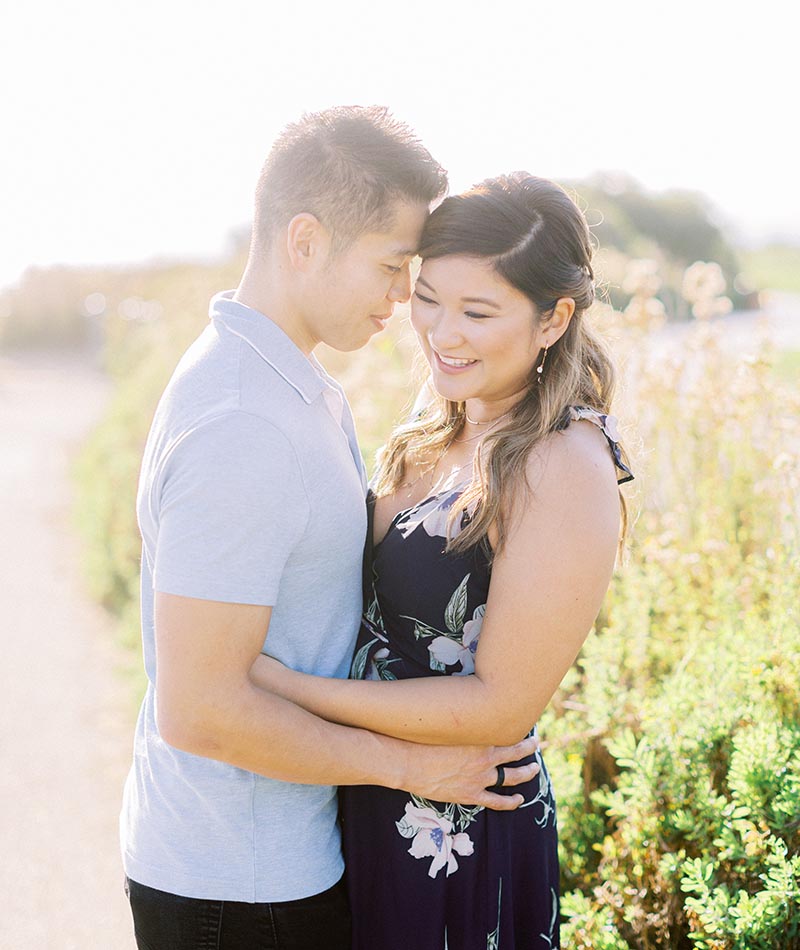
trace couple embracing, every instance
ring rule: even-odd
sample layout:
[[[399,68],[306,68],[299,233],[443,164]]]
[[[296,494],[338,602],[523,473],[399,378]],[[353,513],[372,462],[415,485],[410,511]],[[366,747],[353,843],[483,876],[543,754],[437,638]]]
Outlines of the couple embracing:
[[[612,574],[624,510],[617,484],[631,477],[608,416],[614,373],[606,351],[583,318],[594,297],[590,234],[577,205],[554,183],[522,173],[493,178],[430,209],[446,191],[446,175],[411,131],[382,108],[348,107],[307,115],[277,137],[259,180],[250,255],[238,289],[213,298],[208,326],[183,357],[159,403],[144,453],[136,507],[142,538],[142,631],[148,687],[140,712],[121,818],[123,860],[138,946],[152,950],[522,950],[558,946],[558,869],[555,802],[534,725],[574,660],[595,618]],[[412,294],[411,319],[431,374],[412,418],[389,433],[369,489],[347,398],[313,355],[319,342],[347,352],[363,346]],[[423,262],[414,287],[409,267],[418,254]]]

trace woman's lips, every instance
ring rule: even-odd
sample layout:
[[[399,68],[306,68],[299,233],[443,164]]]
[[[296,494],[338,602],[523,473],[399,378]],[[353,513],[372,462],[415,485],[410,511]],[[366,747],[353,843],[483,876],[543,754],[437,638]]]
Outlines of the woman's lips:
[[[451,375],[459,375],[469,370],[477,364],[478,360],[472,360],[465,362],[451,358],[443,357],[436,351],[432,349],[436,367],[442,372]],[[444,361],[448,359],[456,360],[455,364]]]

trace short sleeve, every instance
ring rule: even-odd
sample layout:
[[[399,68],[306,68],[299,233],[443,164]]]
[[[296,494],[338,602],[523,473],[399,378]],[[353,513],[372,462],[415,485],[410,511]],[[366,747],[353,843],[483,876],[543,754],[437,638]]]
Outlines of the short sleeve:
[[[299,462],[288,438],[273,425],[257,416],[235,411],[204,423],[184,435],[167,458],[157,489],[158,529],[153,574],[155,590],[195,598],[245,604],[275,605],[285,564],[305,529],[310,512]]]
[[[617,428],[618,422],[616,416],[602,413],[590,407],[576,406],[569,406],[565,411],[561,424],[559,428],[567,428],[571,421],[588,420],[601,429],[607,440],[617,471],[617,484],[623,484],[633,480],[635,476],[624,460],[622,454]]]

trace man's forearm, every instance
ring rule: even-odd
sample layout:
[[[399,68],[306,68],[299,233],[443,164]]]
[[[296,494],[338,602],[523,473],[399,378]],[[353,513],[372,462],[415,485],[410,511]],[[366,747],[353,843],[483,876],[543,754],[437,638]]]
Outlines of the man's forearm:
[[[159,722],[165,741],[185,751],[226,762],[249,771],[284,781],[306,784],[347,785],[376,784],[394,788],[404,787],[412,744],[364,730],[327,722],[287,700],[267,692],[249,681],[232,695],[193,705],[194,709],[169,723]]]

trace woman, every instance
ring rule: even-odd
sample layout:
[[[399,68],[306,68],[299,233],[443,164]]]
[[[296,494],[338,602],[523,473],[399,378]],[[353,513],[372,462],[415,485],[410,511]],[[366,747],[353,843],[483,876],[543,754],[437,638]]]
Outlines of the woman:
[[[412,303],[412,322],[431,369],[432,400],[413,421],[395,430],[381,455],[373,491],[374,578],[349,681],[326,680],[289,671],[266,659],[257,674],[261,684],[328,719],[424,743],[511,744],[529,732],[571,666],[597,614],[613,571],[622,511],[617,484],[632,477],[621,456],[609,410],[614,375],[608,357],[583,317],[594,298],[591,237],[581,212],[559,186],[519,172],[489,181],[443,202],[427,222],[420,252],[423,261]],[[403,791],[363,786],[341,789],[343,834],[357,950],[515,950],[558,946],[558,873],[555,801],[540,753],[539,772],[531,782],[514,790],[525,796],[517,811],[501,812],[421,800]]]

